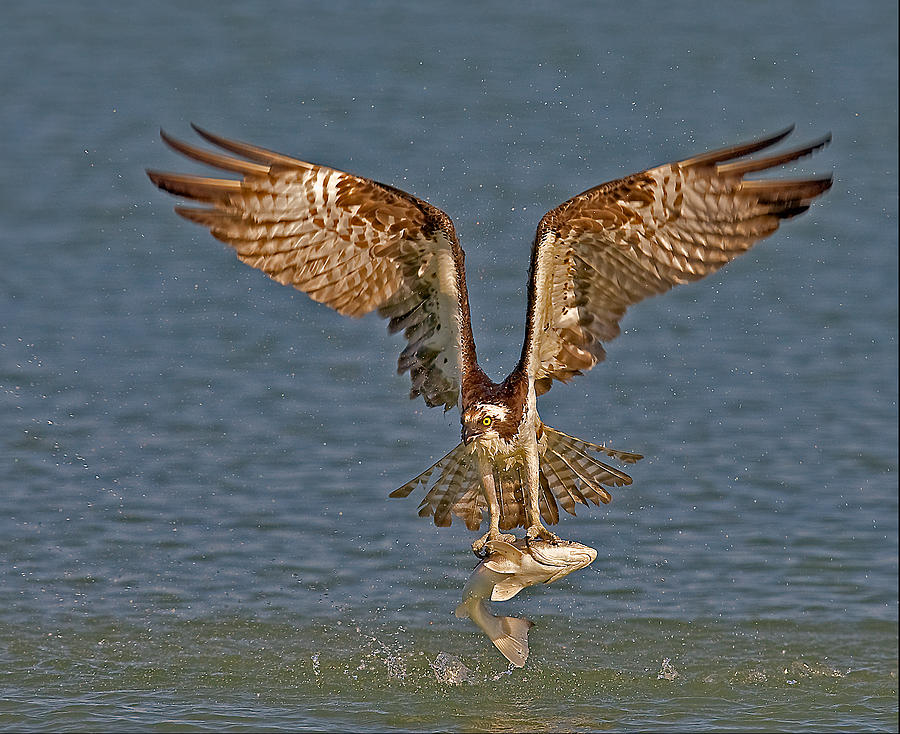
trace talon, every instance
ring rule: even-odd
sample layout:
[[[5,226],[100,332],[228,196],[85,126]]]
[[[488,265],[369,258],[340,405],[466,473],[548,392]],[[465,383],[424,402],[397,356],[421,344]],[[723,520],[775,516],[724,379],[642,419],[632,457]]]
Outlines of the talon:
[[[479,539],[473,542],[471,547],[473,552],[478,558],[483,559],[490,553],[490,549],[487,546],[489,542],[496,539],[499,535],[489,531]]]
[[[503,541],[511,544],[516,541],[516,537],[508,533],[493,533],[489,532],[471,544],[472,550],[476,557],[483,559],[489,555],[492,551],[490,545],[495,541]]]
[[[557,535],[547,530],[541,523],[537,523],[527,528],[525,539],[527,544],[535,540],[543,540],[552,544],[553,545],[557,545],[560,543],[560,539]]]

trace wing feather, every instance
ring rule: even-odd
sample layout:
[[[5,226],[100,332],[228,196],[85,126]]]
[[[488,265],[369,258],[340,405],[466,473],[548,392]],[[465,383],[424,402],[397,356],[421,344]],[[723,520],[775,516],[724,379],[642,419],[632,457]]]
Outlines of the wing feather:
[[[773,145],[791,133],[791,128],[768,137],[696,156],[593,187],[548,212],[539,223],[533,247],[526,337],[520,363],[534,380],[538,394],[550,389],[553,380],[567,381],[605,359],[604,343],[620,334],[619,322],[629,306],[680,284],[697,280],[713,273],[777,229],[781,220],[806,212],[813,200],[831,187],[832,176],[792,179],[747,180],[744,175],[788,164],[827,145],[830,136],[790,151],[757,158],[746,157]]]
[[[375,181],[300,160],[245,143],[220,137],[194,126],[199,135],[227,153],[200,149],[161,132],[162,139],[177,152],[207,165],[243,176],[236,180],[148,170],[149,177],[159,188],[207,207],[179,206],[175,209],[182,217],[209,228],[213,236],[232,247],[240,260],[282,284],[291,285],[342,314],[356,318],[373,311],[390,320],[390,331],[403,331],[408,343],[398,363],[398,371],[412,373],[411,398],[421,395],[429,406],[442,405],[447,409],[457,405],[462,374],[474,360],[462,251],[450,218],[439,209],[403,191]]]

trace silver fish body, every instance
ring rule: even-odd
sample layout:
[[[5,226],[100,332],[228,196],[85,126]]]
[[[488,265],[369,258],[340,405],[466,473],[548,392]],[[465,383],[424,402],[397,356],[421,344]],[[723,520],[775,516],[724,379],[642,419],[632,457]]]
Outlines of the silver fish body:
[[[523,539],[511,544],[503,541],[491,541],[486,546],[491,552],[476,568],[463,590],[463,599],[455,611],[457,618],[469,618],[486,634],[505,657],[516,667],[523,667],[529,653],[527,635],[533,623],[526,619],[493,615],[490,611],[487,601],[504,601],[511,598],[524,588],[540,583],[550,583],[590,564],[596,558],[597,550],[573,541],[560,541],[556,544],[540,540],[527,543]]]

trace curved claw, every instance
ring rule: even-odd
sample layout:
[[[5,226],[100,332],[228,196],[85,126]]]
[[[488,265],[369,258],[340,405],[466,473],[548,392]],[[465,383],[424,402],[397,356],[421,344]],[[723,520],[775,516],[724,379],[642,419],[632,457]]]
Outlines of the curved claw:
[[[558,545],[561,538],[548,530],[541,523],[537,523],[527,528],[525,538],[527,544],[535,540],[544,540],[554,545]]]
[[[485,558],[489,552],[485,547],[489,539],[489,533],[483,536],[472,543],[471,548],[473,553],[480,559]]]
[[[488,532],[484,536],[473,542],[471,547],[473,552],[478,558],[483,560],[492,552],[489,546],[491,542],[499,540],[509,543],[513,543],[517,540],[514,535],[506,533],[495,533]]]

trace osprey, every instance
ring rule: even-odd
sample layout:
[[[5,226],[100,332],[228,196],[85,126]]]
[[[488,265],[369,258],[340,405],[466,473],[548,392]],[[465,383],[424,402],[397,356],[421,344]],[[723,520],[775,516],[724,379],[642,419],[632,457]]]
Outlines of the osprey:
[[[535,402],[556,381],[566,382],[605,359],[603,343],[620,334],[619,322],[629,305],[714,272],[778,228],[780,221],[806,211],[813,200],[831,186],[832,176],[789,179],[747,179],[744,175],[788,164],[828,144],[830,135],[800,148],[762,157],[748,157],[781,141],[793,130],[650,169],[593,187],[552,209],[539,221],[531,252],[525,337],[520,359],[506,379],[495,384],[479,366],[471,324],[463,252],[449,216],[435,206],[390,185],[215,135],[194,126],[198,135],[227,153],[194,147],[160,132],[165,143],[191,159],[241,176],[240,180],[148,171],[154,185],[205,207],[176,206],[179,215],[209,228],[213,236],[230,245],[242,261],[347,316],[358,317],[373,311],[387,319],[390,332],[402,331],[407,343],[399,356],[398,371],[411,373],[411,398],[422,397],[428,406],[459,407],[463,441],[427,470],[389,495],[403,498],[420,486],[427,490],[418,512],[441,526],[450,525],[454,514],[476,531],[488,511],[489,531],[472,545],[477,554],[488,541],[515,539],[502,531],[524,526],[527,539],[559,540],[543,525],[559,522],[559,506],[574,516],[576,504],[610,502],[609,487],[631,484],[630,476],[598,459],[599,453],[629,464],[643,457],[575,438],[542,423]]]

